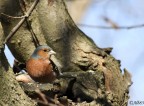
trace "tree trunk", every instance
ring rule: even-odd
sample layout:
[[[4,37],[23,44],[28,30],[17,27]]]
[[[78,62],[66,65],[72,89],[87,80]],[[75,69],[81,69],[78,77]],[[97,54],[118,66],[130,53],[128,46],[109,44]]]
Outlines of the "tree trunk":
[[[35,106],[36,104],[36,103],[26,96],[24,92],[21,88],[19,84],[16,80],[13,72],[8,63],[4,53],[4,49],[3,45],[4,37],[2,32],[2,28],[0,24],[0,106],[23,106],[27,105],[30,106]]]
[[[68,13],[65,5],[63,0],[52,0],[49,4],[47,0],[40,0],[39,3],[29,19],[31,21],[31,25],[39,40],[41,44],[47,44],[53,48],[57,52],[56,56],[62,65],[62,72],[67,75],[71,75],[71,78],[63,78],[61,79],[67,81],[67,85],[65,92],[62,92],[63,95],[66,95],[72,99],[80,98],[81,100],[85,100],[89,102],[95,100],[96,104],[101,106],[106,105],[106,106],[110,105],[115,106],[126,106],[128,98],[128,89],[131,83],[130,75],[126,69],[123,76],[120,69],[120,64],[118,60],[115,59],[110,55],[111,49],[102,49],[98,48],[93,41],[93,40],[86,36],[75,24],[72,20]],[[24,63],[29,57],[35,47],[30,34],[25,23],[23,25],[12,38],[8,44],[8,46],[12,52],[16,59]],[[9,15],[15,16],[22,15],[18,2],[10,1],[14,3],[6,3],[4,7],[3,12]],[[5,37],[9,33],[12,28],[16,25],[19,20],[10,18],[6,19],[3,15],[2,20],[2,24],[4,29]],[[26,4],[27,4],[26,8],[30,8],[31,2],[27,0]],[[60,86],[66,86],[65,84]],[[1,0],[0,3],[3,1]]]

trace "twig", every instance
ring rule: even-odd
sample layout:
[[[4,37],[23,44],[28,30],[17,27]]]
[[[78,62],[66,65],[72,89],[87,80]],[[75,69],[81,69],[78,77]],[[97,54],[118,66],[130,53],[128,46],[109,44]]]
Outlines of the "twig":
[[[33,42],[34,40],[35,47],[41,46],[40,45],[39,41],[36,36],[36,35],[33,30],[33,29],[27,18],[25,19],[28,29],[30,32],[32,36]],[[20,6],[23,13],[24,14],[26,14],[26,10],[25,3],[23,0],[19,0]]]
[[[106,29],[131,29],[140,28],[144,27],[144,24],[137,25],[129,26],[120,26],[116,28],[112,27],[102,26],[88,25],[84,24],[77,24],[78,26],[83,27],[93,28]]]
[[[39,95],[43,101],[44,104],[48,104],[48,102],[46,98],[46,95],[41,92],[39,88],[38,87],[35,91],[38,95],[39,93]]]
[[[28,11],[27,10],[25,17],[24,15],[24,19],[23,17],[16,26],[12,29],[7,37],[4,42],[5,45],[13,36],[21,26],[24,22],[26,19],[27,18],[29,17],[36,6],[38,4],[39,0],[35,0],[34,2]]]
[[[14,16],[10,16],[4,13],[2,13],[0,14],[9,18],[21,19],[26,17],[24,16],[20,16],[18,17]]]
[[[38,103],[40,103],[44,105],[45,106],[57,106],[57,105],[50,103],[46,104],[42,101],[41,100],[33,99]]]
[[[57,100],[56,102],[57,96],[55,96],[55,99],[50,98],[43,93],[42,93],[38,87],[37,86],[35,92],[40,96],[43,101],[39,100],[35,100],[39,103],[41,103],[47,106],[58,106],[56,105],[61,106],[65,106],[63,105]],[[51,102],[53,103],[49,103],[48,100]]]
[[[59,106],[64,106],[64,105],[60,103],[57,99],[57,96],[55,95],[54,99],[51,98],[47,96],[46,97],[49,101]]]

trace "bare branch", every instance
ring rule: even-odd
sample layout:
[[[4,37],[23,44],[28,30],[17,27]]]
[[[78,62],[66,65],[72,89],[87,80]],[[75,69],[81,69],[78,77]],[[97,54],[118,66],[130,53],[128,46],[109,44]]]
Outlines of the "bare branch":
[[[114,30],[119,29],[133,29],[140,28],[144,27],[144,24],[137,25],[129,26],[120,26],[116,28],[115,27],[101,26],[92,25],[82,24],[77,24],[78,26],[83,27],[93,28],[106,29],[116,29]]]
[[[35,91],[38,95],[39,93],[39,95],[43,101],[45,103],[43,104],[48,104],[48,102],[46,98],[46,95],[41,92],[39,88],[38,87]]]
[[[4,13],[2,13],[0,14],[9,18],[21,19],[25,17],[26,16],[15,17],[17,16],[10,16]]]
[[[28,29],[31,34],[35,47],[38,47],[40,44],[38,38],[37,38],[35,33],[34,32],[32,27],[29,21],[28,22],[28,18],[26,18],[25,21],[27,25]],[[23,0],[19,0],[20,6],[23,13],[24,14],[26,14],[26,9],[25,2]]]
[[[5,45],[13,36],[21,26],[24,22],[26,19],[27,18],[29,17],[36,6],[38,4],[39,0],[35,0],[31,7],[30,8],[26,13],[24,17],[25,18],[22,18],[16,26],[12,29],[7,37],[4,42]]]

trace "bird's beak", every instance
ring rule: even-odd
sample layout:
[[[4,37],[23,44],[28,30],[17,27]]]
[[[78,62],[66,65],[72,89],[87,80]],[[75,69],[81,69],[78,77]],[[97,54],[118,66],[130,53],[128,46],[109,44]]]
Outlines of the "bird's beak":
[[[50,50],[49,53],[49,55],[53,55],[57,53],[52,50]]]

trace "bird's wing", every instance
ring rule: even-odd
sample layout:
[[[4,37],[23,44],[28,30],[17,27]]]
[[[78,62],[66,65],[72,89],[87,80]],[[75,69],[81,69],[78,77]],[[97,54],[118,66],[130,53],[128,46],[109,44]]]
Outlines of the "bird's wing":
[[[60,74],[61,76],[62,74],[62,66],[58,60],[53,54],[50,59],[51,63],[53,67],[53,69],[59,77]]]

